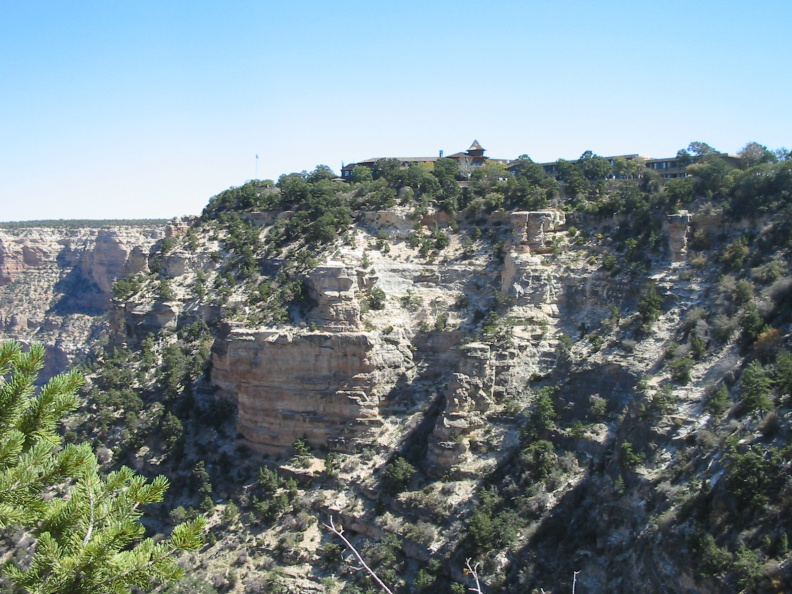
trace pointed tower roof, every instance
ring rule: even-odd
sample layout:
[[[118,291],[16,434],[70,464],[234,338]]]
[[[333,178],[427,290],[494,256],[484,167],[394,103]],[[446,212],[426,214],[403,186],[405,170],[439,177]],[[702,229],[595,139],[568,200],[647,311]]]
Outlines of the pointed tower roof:
[[[481,146],[477,140],[474,140],[472,144],[468,150],[468,152],[475,151],[485,151],[482,146]]]

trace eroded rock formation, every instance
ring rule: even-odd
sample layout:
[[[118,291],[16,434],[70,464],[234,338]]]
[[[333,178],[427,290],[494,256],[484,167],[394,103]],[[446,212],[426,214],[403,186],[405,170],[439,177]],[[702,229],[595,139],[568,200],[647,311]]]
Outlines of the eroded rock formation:
[[[347,451],[355,448],[358,439],[382,423],[380,408],[385,398],[400,376],[412,367],[412,353],[399,337],[380,337],[377,333],[361,332],[360,305],[356,294],[365,278],[341,262],[331,261],[314,269],[308,279],[309,292],[315,304],[310,317],[322,331],[300,331],[271,328],[258,329],[238,328],[231,331],[227,339],[217,344],[213,356],[212,382],[237,400],[238,408],[238,430],[257,451],[283,454],[299,438],[305,438],[314,446]]]
[[[358,330],[362,327],[360,319],[360,305],[355,295],[359,282],[366,282],[355,271],[347,268],[343,263],[331,261],[314,269],[309,276],[308,283],[310,295],[316,304],[312,312],[312,319],[321,327],[328,330]]]
[[[297,333],[287,331],[238,329],[232,331],[226,341],[218,346],[213,355],[212,382],[237,399],[238,407],[238,430],[257,451],[282,454],[299,438],[306,438],[313,446],[341,450],[353,450],[359,438],[381,424],[380,407],[383,398],[411,362],[410,350],[394,341],[386,341],[369,332],[319,332]]]
[[[490,346],[479,343],[471,343],[462,348],[462,357],[456,373],[452,374],[446,393],[446,402],[444,410],[436,422],[428,444],[427,461],[431,474],[438,476],[458,467],[470,457],[470,446],[469,437],[473,431],[484,426],[486,421],[482,413],[488,410],[493,401],[494,381],[494,368]]]
[[[520,252],[546,253],[552,251],[552,242],[556,232],[560,231],[565,223],[565,213],[555,210],[544,210],[542,211],[522,211],[510,213],[510,220],[512,227],[512,250]]]
[[[667,227],[669,239],[669,248],[672,262],[683,262],[687,260],[688,237],[688,233],[692,217],[685,210],[677,214],[667,216]]]

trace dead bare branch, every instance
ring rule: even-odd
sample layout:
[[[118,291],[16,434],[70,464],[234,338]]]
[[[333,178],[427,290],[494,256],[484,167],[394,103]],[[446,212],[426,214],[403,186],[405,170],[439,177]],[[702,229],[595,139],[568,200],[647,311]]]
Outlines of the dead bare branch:
[[[475,581],[476,587],[474,588],[470,588],[470,591],[480,594],[483,594],[480,584],[478,573],[480,563],[475,563],[475,565],[471,566],[471,560],[469,557],[466,561],[466,568],[465,573],[472,575]]]
[[[339,526],[336,530],[332,516],[330,516],[330,524],[324,524],[324,526],[343,541],[346,546],[354,555],[360,563],[362,567],[356,569],[365,569],[372,578],[381,588],[381,589],[389,594],[394,594],[381,580],[376,574],[365,562],[360,554],[350,542],[343,535],[343,527]]]

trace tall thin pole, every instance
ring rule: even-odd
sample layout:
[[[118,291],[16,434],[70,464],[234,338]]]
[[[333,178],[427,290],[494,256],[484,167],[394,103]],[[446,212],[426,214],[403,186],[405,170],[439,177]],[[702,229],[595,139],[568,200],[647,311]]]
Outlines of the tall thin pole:
[[[255,156],[255,174],[254,179],[258,179],[257,169],[259,156],[257,153]]]

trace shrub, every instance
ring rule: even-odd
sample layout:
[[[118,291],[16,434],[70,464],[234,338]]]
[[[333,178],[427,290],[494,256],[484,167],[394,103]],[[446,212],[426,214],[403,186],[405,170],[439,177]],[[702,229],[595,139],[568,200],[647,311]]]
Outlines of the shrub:
[[[558,341],[556,347],[556,353],[560,355],[567,355],[570,353],[573,346],[573,342],[569,336],[565,334],[561,334],[558,338]]]
[[[407,294],[400,298],[401,304],[404,308],[410,311],[417,311],[423,304],[423,299],[412,290],[408,288]]]
[[[618,259],[615,254],[608,253],[603,256],[602,267],[605,270],[611,272],[618,272]]]
[[[534,481],[541,481],[548,477],[556,464],[557,458],[552,443],[546,440],[538,440],[525,447],[518,458],[521,465],[530,475]]]
[[[694,538],[690,548],[694,556],[698,559],[699,563],[700,573],[706,576],[711,576],[720,573],[731,560],[731,555],[727,549],[719,547],[711,533],[703,533]]]
[[[777,472],[776,466],[772,460],[765,457],[764,453],[752,449],[742,454],[735,452],[728,455],[728,480],[731,489],[742,505],[761,507],[767,502],[767,495],[769,488],[776,478]]]
[[[624,466],[631,468],[639,464],[644,461],[645,455],[641,452],[635,452],[632,443],[626,441],[621,444],[621,459]]]
[[[424,521],[420,521],[415,524],[409,524],[405,527],[404,536],[415,542],[421,543],[426,546],[430,546],[435,540],[437,535],[436,530],[432,524]]]
[[[160,281],[158,289],[159,294],[159,298],[164,301],[170,301],[175,299],[175,293],[172,288],[168,280],[163,277]]]
[[[673,381],[683,384],[689,383],[691,379],[690,372],[694,364],[694,360],[687,356],[683,357],[676,357],[668,364],[671,372],[671,377]]]
[[[775,362],[775,373],[774,380],[779,389],[782,394],[792,394],[792,355],[787,351],[782,351],[777,354]]]
[[[424,569],[419,570],[413,583],[413,585],[417,590],[419,592],[428,592],[430,588],[434,585],[435,579],[429,572]]]
[[[695,359],[701,359],[704,355],[706,351],[706,343],[704,339],[699,336],[695,334],[691,333],[688,338],[688,343]]]
[[[341,467],[341,463],[338,454],[333,453],[329,453],[326,457],[324,462],[324,466],[325,472],[327,476],[332,478],[337,476],[339,472]]]
[[[383,492],[387,495],[396,495],[404,491],[411,481],[416,472],[415,468],[401,456],[397,456],[395,460],[391,461],[387,466],[383,474]]]
[[[713,321],[713,331],[715,338],[722,342],[727,342],[736,329],[737,325],[737,321],[724,314],[718,314]]]
[[[322,562],[325,567],[330,567],[338,565],[341,561],[343,557],[343,547],[334,543],[327,543],[322,550]]]
[[[749,254],[749,250],[745,238],[740,238],[726,246],[721,256],[721,261],[726,269],[737,272],[741,271],[744,267],[745,260]]]
[[[229,501],[227,505],[223,508],[222,515],[223,521],[227,524],[233,524],[237,519],[239,515],[239,511],[237,505],[233,501]]]
[[[311,448],[306,438],[299,438],[294,441],[293,448],[295,453],[293,458],[293,462],[296,467],[307,468],[310,462]]]
[[[597,395],[593,395],[590,400],[590,414],[592,418],[597,419],[601,419],[604,417],[607,410],[607,400]]]
[[[258,486],[265,495],[270,495],[274,494],[283,482],[278,472],[267,467],[263,467],[259,469],[258,478]]]
[[[735,554],[734,569],[737,576],[737,585],[742,590],[753,591],[757,586],[762,576],[762,564],[757,553],[749,549],[743,544]]]
[[[731,401],[728,389],[723,383],[710,396],[707,402],[706,407],[709,412],[715,416],[719,416],[721,414],[731,406]]]
[[[658,319],[661,312],[662,298],[657,291],[656,287],[652,284],[648,284],[644,289],[638,302],[638,311],[643,323],[648,327]]]
[[[757,355],[763,362],[767,362],[773,358],[783,341],[783,336],[780,330],[773,328],[768,328],[765,326],[757,338],[755,348]]]
[[[757,281],[761,283],[768,283],[773,282],[780,278],[785,271],[785,267],[782,261],[776,260],[772,260],[752,269],[751,270],[751,276]]]
[[[549,429],[553,426],[553,420],[557,415],[552,399],[552,395],[555,389],[552,387],[545,387],[538,391],[537,398],[531,417],[531,421],[535,429],[541,433]]]
[[[762,415],[767,411],[772,410],[773,406],[768,396],[769,391],[772,383],[769,374],[758,361],[752,361],[745,369],[740,379],[740,396],[747,412],[751,413],[757,411]]]
[[[373,286],[370,290],[367,297],[368,304],[371,310],[382,310],[385,308],[386,300],[386,295],[384,291],[378,286]]]
[[[752,303],[748,303],[743,313],[739,319],[739,323],[741,330],[739,341],[743,347],[747,347],[753,344],[759,336],[763,328],[764,324],[763,320],[756,306]]]
[[[754,295],[754,286],[748,281],[741,280],[736,283],[734,293],[734,299],[739,305],[743,305],[751,301]]]

